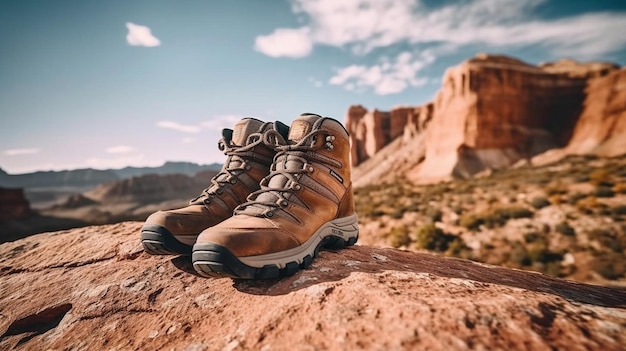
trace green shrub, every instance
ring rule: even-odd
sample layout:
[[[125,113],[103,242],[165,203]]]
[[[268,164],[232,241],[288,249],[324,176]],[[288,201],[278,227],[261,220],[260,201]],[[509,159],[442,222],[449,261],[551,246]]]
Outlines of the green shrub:
[[[544,266],[543,272],[548,275],[556,277],[558,277],[562,276],[561,269],[561,262],[559,261],[553,261],[546,263]]]
[[[438,222],[442,220],[443,213],[440,209],[432,207],[431,207],[427,210],[426,215],[432,222]]]
[[[459,223],[462,226],[472,230],[477,230],[482,224],[489,228],[493,228],[504,225],[509,219],[522,218],[527,218],[531,217],[535,214],[524,206],[512,205],[511,206],[499,207],[494,208],[475,214],[466,214],[461,217]]]
[[[460,238],[454,235],[447,234],[441,229],[432,224],[433,223],[429,223],[424,225],[417,230],[417,241],[416,243],[418,248],[442,252],[446,251],[454,241],[462,240]]]
[[[391,217],[395,219],[399,219],[403,217],[405,210],[405,208],[396,208],[390,215]]]
[[[540,209],[550,205],[550,201],[548,201],[548,199],[544,197],[534,197],[530,202],[531,206],[532,206],[536,209]]]
[[[612,213],[616,215],[626,215],[626,205],[618,205],[612,208]]]
[[[529,232],[524,234],[524,239],[525,243],[541,242],[545,242],[545,235],[542,234],[538,232]]]
[[[512,243],[509,260],[513,265],[515,267],[529,266],[532,264],[532,260],[529,258],[528,253],[525,246],[519,241],[516,241]]]
[[[612,197],[616,194],[615,193],[611,188],[612,187],[604,186],[599,186],[595,189],[594,194],[595,196],[600,198],[605,197]]]
[[[567,198],[567,202],[572,205],[576,204],[579,201],[587,196],[586,194],[579,192],[575,192],[577,193],[570,194]]]
[[[459,221],[459,225],[473,231],[478,230],[480,226],[484,224],[484,223],[483,219],[478,216],[474,214],[470,214],[466,213],[460,217]]]
[[[575,229],[569,225],[568,221],[563,221],[555,225],[555,231],[561,234],[568,236],[574,236],[575,234]]]
[[[529,245],[528,249],[527,247],[528,256],[533,262],[545,264],[551,262],[561,262],[563,258],[563,255],[549,250],[545,242],[537,242]]]
[[[407,246],[411,244],[412,240],[409,234],[408,228],[404,225],[400,226],[394,227],[388,232],[387,237],[388,243],[392,246],[396,248],[403,246]]]

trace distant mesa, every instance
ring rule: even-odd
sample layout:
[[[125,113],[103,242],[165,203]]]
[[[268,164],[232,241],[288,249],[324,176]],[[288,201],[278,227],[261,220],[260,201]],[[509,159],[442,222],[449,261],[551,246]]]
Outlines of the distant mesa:
[[[29,203],[25,197],[23,188],[0,188],[0,221],[18,220],[29,217],[32,213]]]
[[[101,185],[85,194],[87,198],[102,203],[118,203],[123,202],[148,203],[184,198],[189,199],[199,194],[201,190],[209,184],[209,179],[218,172],[212,171],[205,171],[193,177],[183,174],[149,174],[116,181]]]
[[[77,208],[85,206],[94,205],[98,204],[98,202],[91,199],[87,197],[82,194],[73,194],[68,197],[65,201],[60,204],[55,206],[55,208],[61,208],[70,209]]]
[[[368,110],[360,105],[349,107],[346,118],[346,126],[351,135],[353,175],[357,186],[380,181],[389,181],[400,175],[417,182],[440,180],[452,177],[468,177],[484,170],[508,167],[521,160],[529,161],[547,151],[556,149],[560,157],[570,154],[594,154],[600,156],[613,156],[626,153],[626,70],[612,63],[599,62],[581,63],[567,59],[535,66],[507,56],[481,54],[445,71],[440,90],[433,101],[420,106],[396,107],[390,111]]]
[[[58,171],[39,171],[31,173],[19,174],[8,174],[4,171],[0,171],[0,186],[12,187],[39,188],[80,187],[91,187],[112,181],[150,174],[185,174],[191,176],[199,172],[207,170],[212,171],[219,170],[222,165],[216,163],[205,165],[201,165],[189,162],[166,162],[162,166],[156,167],[127,167],[120,169],[97,170],[95,169],[82,169]]]

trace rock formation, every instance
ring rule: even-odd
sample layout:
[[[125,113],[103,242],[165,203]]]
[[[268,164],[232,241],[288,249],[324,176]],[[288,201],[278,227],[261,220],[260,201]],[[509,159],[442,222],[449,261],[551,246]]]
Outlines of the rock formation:
[[[115,349],[134,350],[157,349],[195,350],[392,349],[466,350],[473,349],[581,349],[621,350],[626,343],[626,290],[576,283],[529,272],[508,269],[427,254],[358,245],[338,252],[322,251],[311,267],[287,278],[271,281],[234,281],[228,278],[212,279],[201,278],[193,272],[188,257],[153,257],[142,252],[138,239],[141,223],[129,222],[119,224],[42,234],[0,245],[0,349],[34,350],[45,349]]]
[[[124,202],[147,203],[152,203],[174,199],[189,199],[199,194],[201,190],[209,184],[209,179],[217,172],[211,172],[211,177],[204,178],[204,172],[202,177],[192,177],[182,174],[168,174],[164,175],[150,174],[117,181],[101,185],[95,189],[86,193],[85,196],[102,203],[120,203]]]
[[[592,80],[587,87],[587,96],[584,103],[583,110],[572,137],[565,151],[569,153],[580,154],[587,154],[591,153],[602,156],[617,156],[626,153],[626,67],[606,76]]]
[[[623,130],[611,121],[619,119],[626,103],[626,94],[619,94],[622,76],[616,72],[617,66],[607,63],[580,63],[570,60],[563,60],[538,66],[534,66],[509,57],[481,54],[446,71],[441,89],[433,102],[420,107],[407,107],[386,113],[377,110],[371,113],[361,106],[349,109],[347,127],[353,138],[353,165],[359,165],[372,158],[399,135],[403,136],[401,145],[414,144],[412,148],[420,151],[412,159],[395,162],[393,157],[402,157],[395,146],[393,155],[388,154],[373,161],[395,167],[408,161],[411,165],[406,173],[406,177],[413,180],[441,179],[451,176],[467,177],[485,169],[507,167],[521,159],[526,159],[550,149],[564,147],[572,138],[573,131],[585,105],[585,113],[595,116],[584,118],[593,123],[600,110],[605,111],[598,137],[605,141],[614,130]],[[590,133],[584,125],[576,128],[578,134]],[[611,143],[625,139],[616,134]],[[386,173],[394,173],[395,168],[388,168]],[[403,133],[397,132],[404,122]],[[356,170],[357,175],[369,173]],[[393,130],[394,134],[385,132]]]
[[[379,151],[393,140],[402,135],[409,120],[414,116],[416,108],[412,107],[403,107],[395,108],[389,112],[385,112],[377,110],[369,111],[360,105],[350,107],[347,115],[345,124],[350,134],[352,146],[351,161],[353,165],[357,165],[363,162]]]
[[[0,221],[17,220],[25,218],[32,214],[29,202],[25,198],[23,189],[19,188],[0,188]]]

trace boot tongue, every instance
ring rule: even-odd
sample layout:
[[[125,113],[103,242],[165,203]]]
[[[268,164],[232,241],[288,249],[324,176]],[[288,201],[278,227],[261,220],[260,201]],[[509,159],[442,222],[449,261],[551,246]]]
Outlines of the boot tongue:
[[[236,123],[233,130],[228,129],[224,129],[222,133],[225,140],[230,142],[231,145],[240,147],[245,145],[248,138],[252,133],[262,132],[271,126],[271,123],[265,123],[259,120],[253,118],[247,117]],[[221,172],[217,176],[214,180],[221,181],[227,181],[229,177],[228,173],[223,171],[227,169],[237,169],[243,165],[243,160],[238,157],[229,157],[229,162],[224,164]],[[220,187],[217,185],[212,185],[209,189],[209,191],[215,191]]]
[[[300,141],[310,133],[314,128],[315,122],[321,118],[319,115],[306,113],[308,114],[302,114],[293,121],[289,130],[288,138],[288,142],[294,144]],[[303,168],[302,160],[291,158],[287,155],[283,161],[275,165],[277,171],[287,170],[297,170]],[[270,179],[268,186],[274,188],[280,188],[286,186],[288,179],[287,177],[280,175],[276,175]]]
[[[293,121],[289,129],[288,140],[288,144],[295,144],[305,138],[315,127],[315,122],[323,117],[313,114],[302,114]],[[285,171],[291,173],[288,171],[300,170],[304,165],[302,161],[298,158],[294,158],[293,155],[285,155],[280,162],[274,164],[276,171]],[[270,178],[267,187],[277,189],[285,188],[290,179],[281,174],[276,174]],[[274,202],[278,200],[277,196],[271,192],[265,192],[258,195],[256,201],[263,202]],[[254,206],[253,208],[249,208],[248,213],[253,214],[263,214],[263,208]]]
[[[313,130],[315,122],[323,117],[315,114],[302,114],[293,121],[291,125],[288,137],[288,141],[295,143],[300,141]]]
[[[241,120],[234,126],[231,141],[233,145],[240,146],[244,146],[249,135],[260,131],[265,122],[252,118],[245,118]]]

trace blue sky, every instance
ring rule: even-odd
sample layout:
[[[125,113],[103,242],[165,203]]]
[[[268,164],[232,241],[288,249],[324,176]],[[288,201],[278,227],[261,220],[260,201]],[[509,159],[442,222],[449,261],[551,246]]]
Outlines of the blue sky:
[[[165,161],[222,162],[224,157],[216,147],[221,128],[230,127],[241,117],[250,116],[289,123],[301,112],[314,112],[344,120],[347,108],[353,103],[386,110],[398,105],[418,105],[433,99],[445,68],[481,52],[508,54],[534,64],[566,57],[582,61],[601,60],[626,65],[626,1],[487,0],[459,1],[407,0],[333,0],[129,1],[61,0],[57,1],[3,0],[0,6],[0,167],[9,173],[80,168],[118,168],[126,166],[157,166]]]

